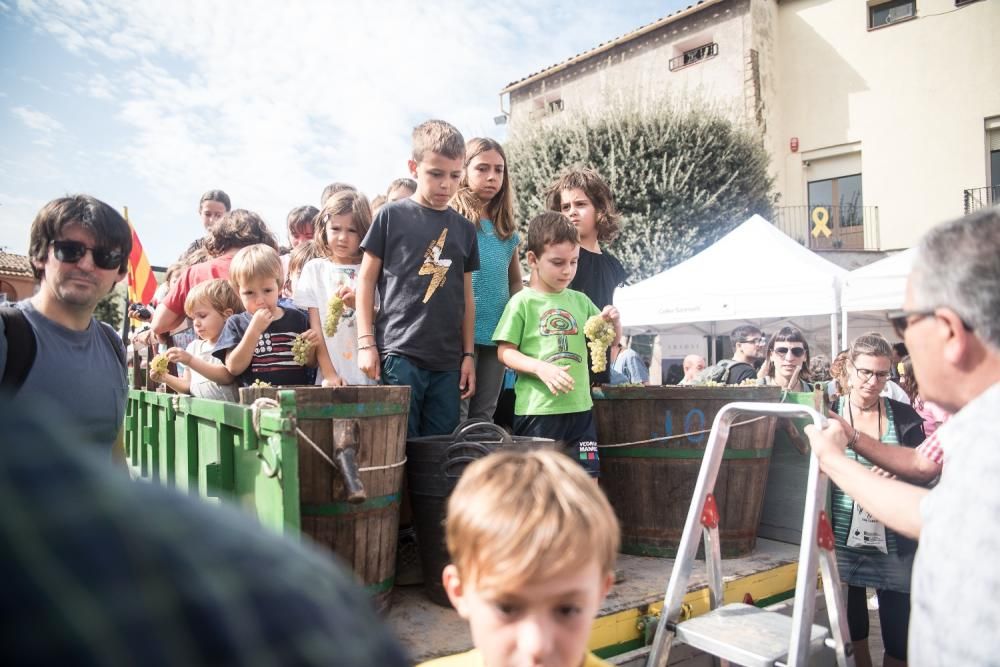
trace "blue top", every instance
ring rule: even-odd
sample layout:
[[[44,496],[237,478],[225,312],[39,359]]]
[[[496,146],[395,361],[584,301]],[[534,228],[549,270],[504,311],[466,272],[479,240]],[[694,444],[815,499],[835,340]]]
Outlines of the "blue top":
[[[477,232],[479,251],[480,269],[472,273],[472,282],[476,311],[475,344],[482,345],[495,346],[492,337],[506,305],[510,298],[509,283],[509,268],[510,262],[520,242],[520,236],[515,232],[508,240],[501,240],[496,234],[492,221],[484,218],[480,222],[480,228]]]

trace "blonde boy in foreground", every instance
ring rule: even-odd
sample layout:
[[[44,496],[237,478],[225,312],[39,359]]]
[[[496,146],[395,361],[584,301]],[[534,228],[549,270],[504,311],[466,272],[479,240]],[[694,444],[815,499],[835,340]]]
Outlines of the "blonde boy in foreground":
[[[511,666],[594,667],[607,664],[586,651],[592,623],[613,582],[613,569],[619,545],[619,525],[607,498],[581,467],[567,457],[554,451],[495,453],[468,466],[449,500],[446,528],[447,545],[452,563],[443,569],[444,588],[460,616],[469,622],[475,650],[424,664],[435,667],[502,667]]]

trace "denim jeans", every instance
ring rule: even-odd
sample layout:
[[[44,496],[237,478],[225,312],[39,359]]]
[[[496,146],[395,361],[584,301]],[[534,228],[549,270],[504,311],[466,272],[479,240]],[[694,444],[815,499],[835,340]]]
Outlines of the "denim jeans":
[[[405,357],[389,353],[382,359],[381,382],[387,385],[405,385],[411,387],[411,394],[407,427],[407,438],[423,436],[449,434],[456,428],[459,422],[460,392],[459,385],[461,375],[460,370],[448,371],[433,371],[420,368]]]

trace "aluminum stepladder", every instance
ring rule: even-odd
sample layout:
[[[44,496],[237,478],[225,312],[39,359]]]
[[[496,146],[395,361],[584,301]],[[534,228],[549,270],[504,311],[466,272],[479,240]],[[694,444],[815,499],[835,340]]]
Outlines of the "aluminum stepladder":
[[[793,612],[792,617],[740,603],[723,604],[723,584],[717,508],[712,494],[731,426],[738,415],[758,415],[807,418],[820,428],[826,427],[826,418],[814,409],[802,405],[738,402],[726,405],[716,414],[683,531],[678,553],[667,587],[663,606],[650,651],[647,667],[666,667],[673,642],[684,643],[715,657],[738,665],[806,667],[811,651],[825,645],[835,649],[838,666],[854,666],[853,648],[846,638],[847,625],[845,604],[842,599],[831,526],[824,510],[828,478],[820,471],[817,457],[810,453],[810,459]],[[706,564],[711,610],[703,615],[680,622],[682,605],[700,541],[704,535]],[[823,627],[813,624],[818,564],[821,570],[825,598],[832,634]]]

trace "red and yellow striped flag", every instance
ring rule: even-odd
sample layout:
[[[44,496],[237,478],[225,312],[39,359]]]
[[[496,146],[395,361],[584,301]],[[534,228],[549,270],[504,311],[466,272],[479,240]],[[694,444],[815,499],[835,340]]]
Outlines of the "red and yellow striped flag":
[[[157,287],[157,282],[135,229],[129,219],[127,207],[124,207],[124,216],[130,227],[132,238],[132,247],[128,264],[128,295],[130,303],[136,303],[147,304],[151,302]]]

